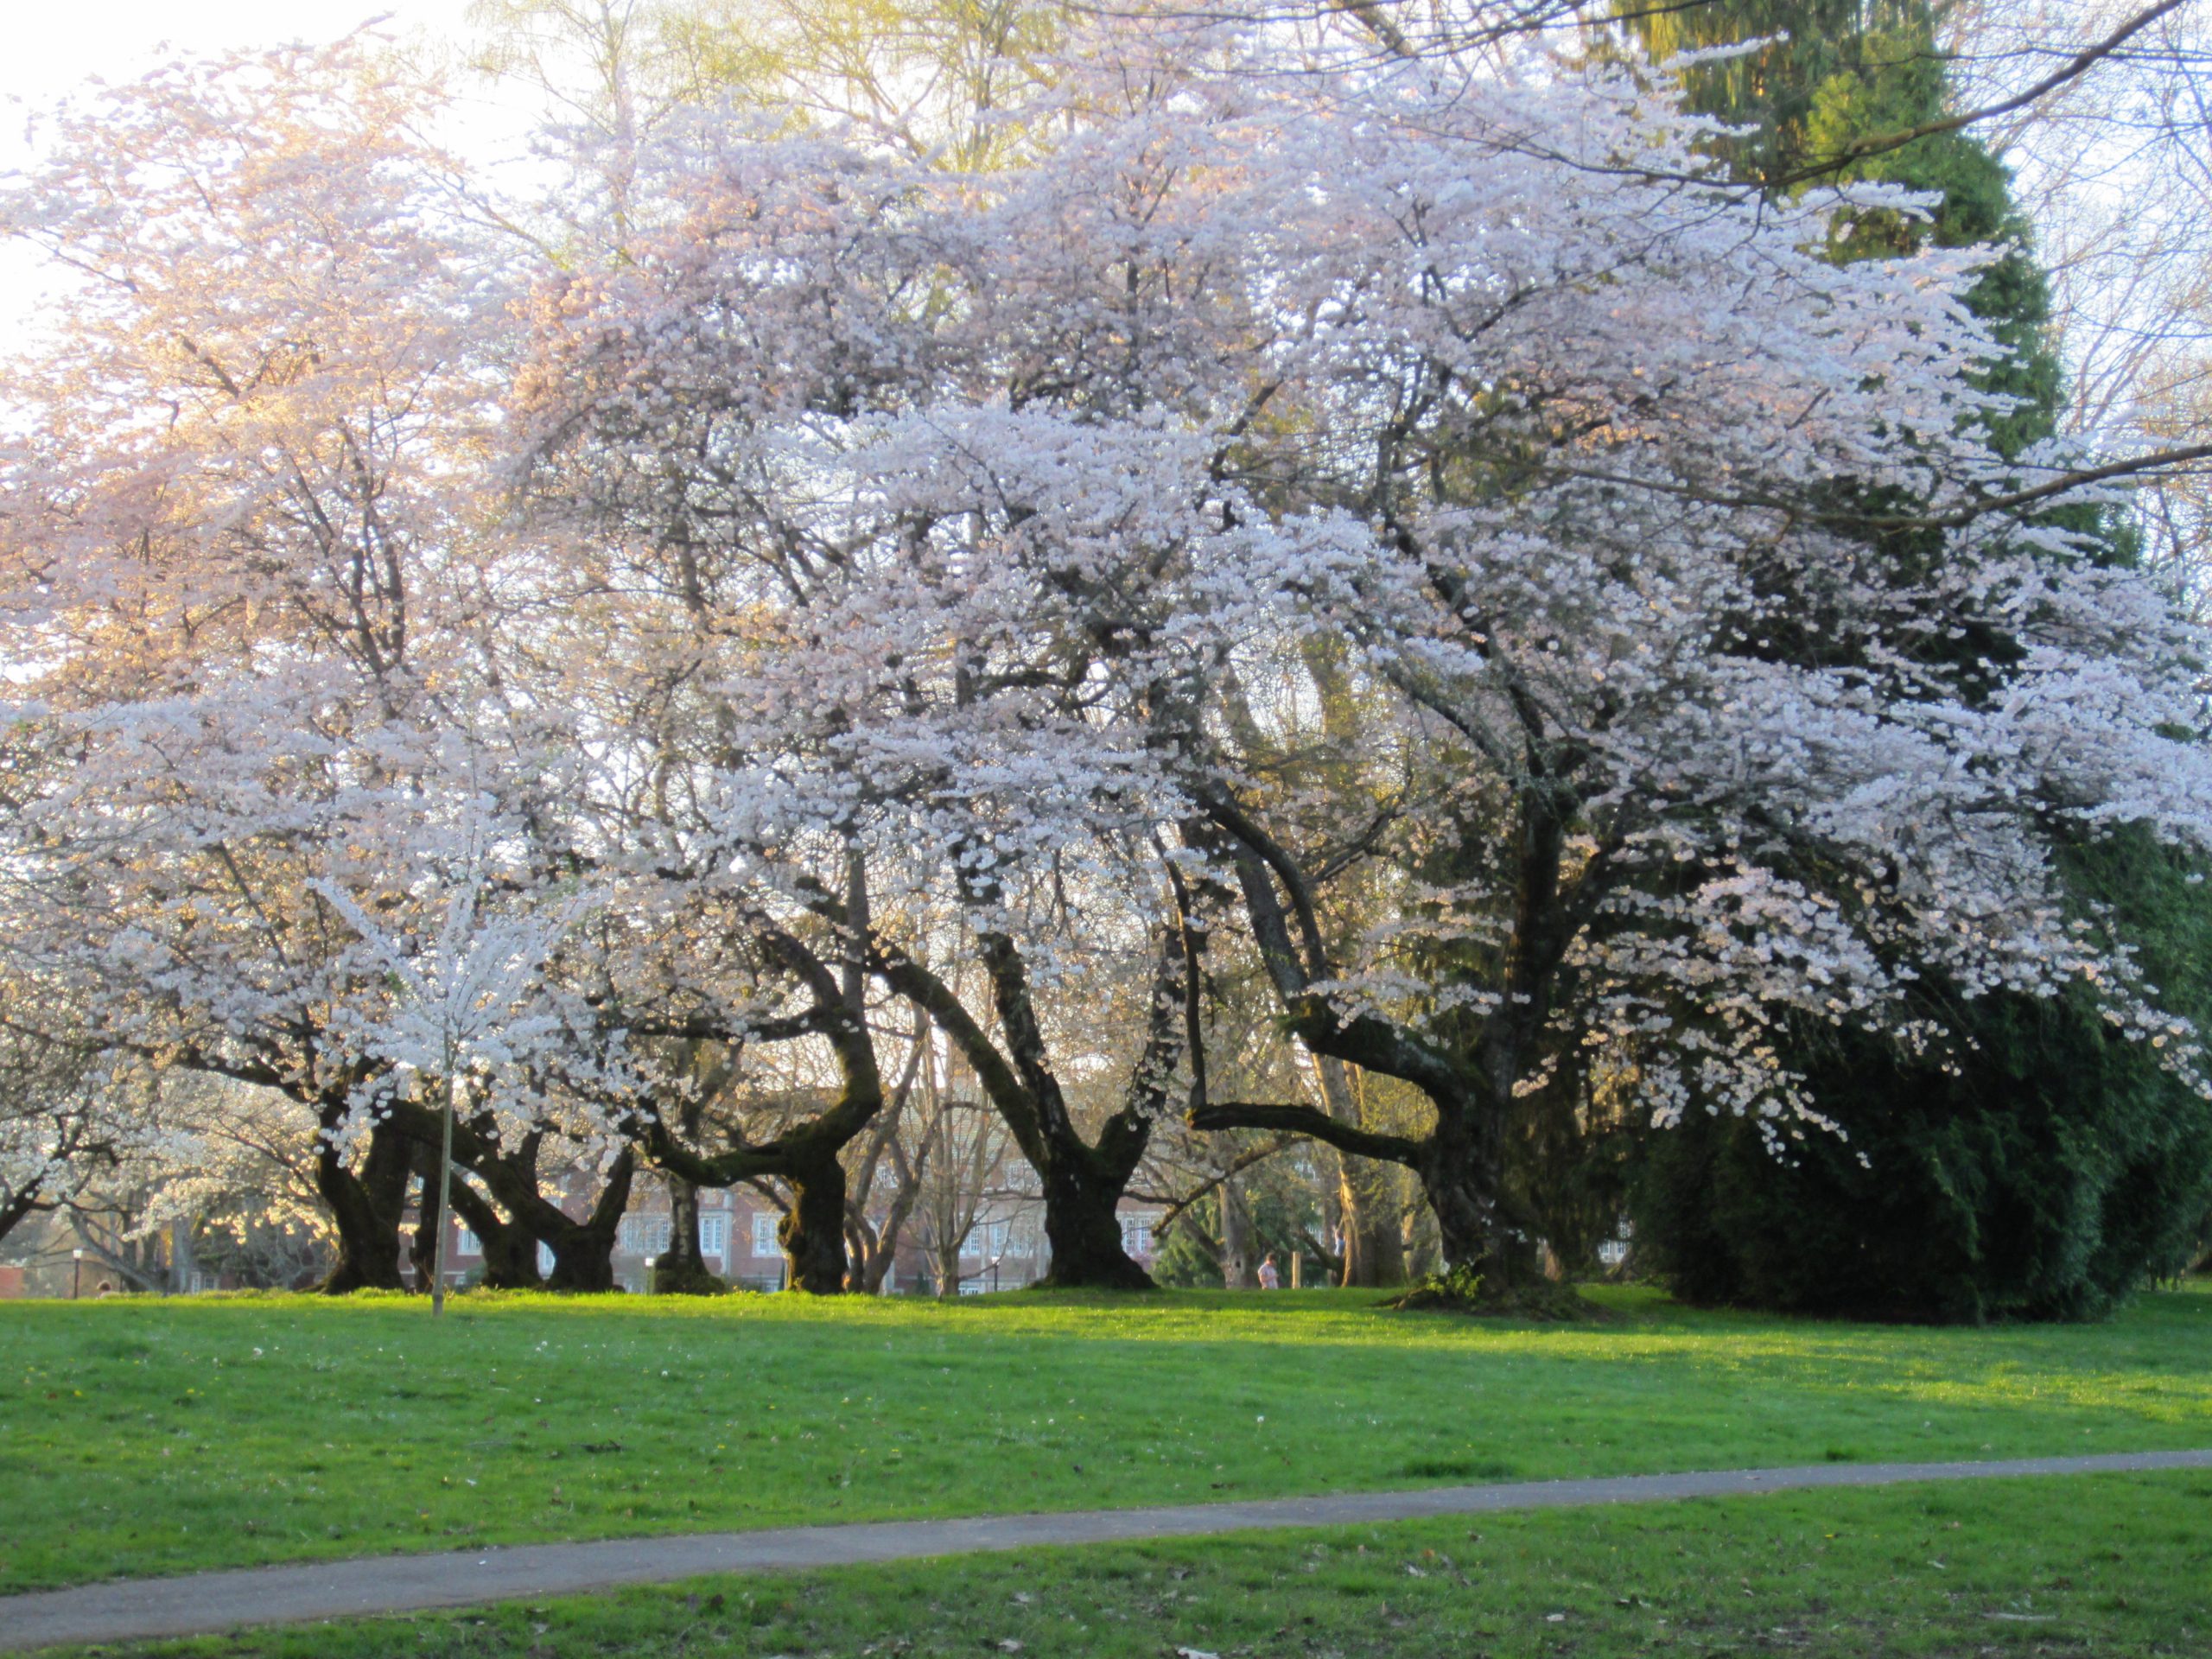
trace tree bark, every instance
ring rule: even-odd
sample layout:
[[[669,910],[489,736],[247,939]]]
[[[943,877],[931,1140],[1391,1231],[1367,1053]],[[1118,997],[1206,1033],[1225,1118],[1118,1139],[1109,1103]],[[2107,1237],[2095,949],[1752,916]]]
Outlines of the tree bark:
[[[957,1226],[939,1226],[933,1231],[931,1255],[934,1266],[935,1292],[940,1297],[957,1296],[961,1280],[960,1258],[963,1241]]]
[[[1478,1279],[1487,1294],[1535,1284],[1544,1277],[1534,1233],[1510,1213],[1502,1189],[1502,1163],[1493,1116],[1464,1112],[1453,1115],[1424,1146],[1416,1171],[1435,1219],[1444,1266]]]
[[[543,1285],[537,1260],[537,1239],[524,1225],[502,1217],[492,1204],[477,1192],[455,1170],[449,1183],[448,1199],[453,1213],[477,1236],[483,1252],[483,1285],[491,1289],[538,1289]]]
[[[918,1010],[915,1033],[902,1074],[868,1133],[848,1185],[846,1224],[849,1288],[859,1294],[880,1294],[896,1259],[899,1239],[919,1198],[930,1154],[926,1138],[916,1159],[909,1160],[899,1138],[906,1109],[930,1051],[931,1027],[926,1015]],[[892,1195],[880,1224],[870,1219],[867,1207],[877,1195],[877,1183],[887,1156],[894,1179]]]
[[[1336,1155],[1343,1240],[1343,1266],[1340,1281],[1345,1287],[1382,1288],[1402,1286],[1407,1281],[1407,1265],[1402,1245],[1397,1184],[1386,1166],[1340,1153]]]
[[[617,1287],[611,1261],[620,1222],[627,1205],[636,1166],[635,1150],[626,1147],[617,1156],[589,1219],[580,1222],[541,1190],[538,1166],[542,1135],[534,1130],[512,1150],[499,1143],[495,1124],[480,1117],[454,1125],[454,1155],[457,1167],[472,1172],[531,1242],[530,1267],[537,1274],[535,1245],[543,1243],[555,1254],[552,1271],[531,1281],[556,1292],[607,1292]],[[424,1167],[425,1194],[435,1190],[436,1150],[442,1130],[442,1116],[412,1102],[395,1104],[390,1122],[432,1155]]]
[[[793,1191],[793,1203],[779,1224],[778,1235],[791,1269],[791,1287],[815,1294],[836,1294],[846,1290],[847,1268],[844,1236],[845,1176],[834,1149],[825,1154],[793,1162],[785,1178]]]
[[[1020,951],[1003,934],[984,933],[978,941],[1006,1044],[1003,1052],[941,977],[906,957],[885,950],[874,967],[887,985],[923,1008],[958,1047],[1039,1180],[1052,1265],[1039,1283],[1057,1288],[1154,1289],[1151,1277],[1123,1249],[1117,1207],[1166,1104],[1168,1082],[1183,1049],[1175,1012],[1182,1004],[1185,982],[1181,947],[1174,935],[1165,936],[1154,986],[1152,1027],[1121,1108],[1101,1127],[1096,1144],[1086,1142],[1075,1127],[1058,1080],[1052,1068]]]
[[[429,1294],[436,1264],[435,1224],[429,1216],[418,1211],[416,1224],[407,1236],[406,1259],[413,1271],[415,1289],[420,1294]],[[435,1179],[434,1174],[424,1184],[423,1190],[426,1198]]]
[[[1436,1109],[1436,1127],[1422,1139],[1376,1132],[1302,1104],[1244,1103],[1195,1107],[1187,1120],[1198,1129],[1267,1128],[1306,1135],[1346,1154],[1396,1162],[1415,1172],[1431,1204],[1452,1300],[1503,1299],[1541,1280],[1535,1225],[1504,1191],[1504,1135],[1518,1084],[1542,1048],[1556,974],[1583,916],[1605,890],[1605,851],[1586,862],[1571,895],[1560,885],[1565,817],[1539,740],[1539,713],[1523,699],[1516,706],[1529,730],[1527,761],[1531,780],[1516,804],[1514,924],[1503,953],[1503,1001],[1466,1042],[1448,1042],[1366,1012],[1343,1016],[1318,989],[1338,976],[1324,938],[1313,882],[1294,856],[1234,801],[1223,796],[1206,803],[1211,823],[1229,844],[1253,938],[1292,1032],[1313,1053],[1405,1081],[1426,1095]]]
[[[707,1268],[700,1242],[698,1185],[671,1171],[664,1174],[669,1194],[671,1211],[671,1236],[668,1247],[653,1263],[651,1288],[655,1294],[719,1294],[728,1287]]]
[[[412,1144],[390,1120],[378,1123],[370,1131],[366,1152],[358,1172],[349,1167],[344,1154],[327,1138],[347,1116],[345,1103],[325,1106],[321,1113],[325,1139],[317,1150],[315,1174],[317,1191],[329,1211],[338,1241],[335,1263],[317,1287],[321,1294],[337,1295],[361,1289],[404,1289],[399,1230],[412,1159]]]
[[[1341,1282],[1344,1287],[1385,1287],[1403,1285],[1407,1271],[1400,1243],[1395,1184],[1385,1167],[1339,1149],[1336,1153],[1343,1265]],[[1329,1116],[1337,1122],[1357,1126],[1363,1116],[1359,1098],[1344,1063],[1328,1055],[1315,1055],[1314,1067]]]
[[[555,1252],[555,1264],[547,1287],[557,1292],[603,1293],[617,1288],[612,1260],[620,1219],[626,1210],[634,1177],[637,1159],[633,1150],[625,1147],[610,1168],[607,1180],[587,1221],[577,1223],[553,1205],[546,1206],[560,1217],[559,1226],[548,1226],[546,1242]]]
[[[1052,1287],[1147,1291],[1155,1287],[1148,1274],[1125,1250],[1118,1211],[1119,1200],[1127,1185],[1127,1173],[1116,1180],[1075,1173],[1075,1160],[1062,1159],[1045,1175],[1045,1228],[1052,1254],[1050,1268],[1041,1282]]]
[[[1224,1179],[1219,1191],[1222,1224],[1221,1267],[1224,1286],[1228,1290],[1248,1290],[1259,1288],[1250,1211],[1241,1187],[1232,1179]]]
[[[193,1222],[181,1217],[172,1221],[168,1230],[169,1240],[168,1285],[173,1294],[188,1292],[195,1271]]]
[[[765,930],[763,940],[812,992],[816,1002],[793,1027],[824,1038],[836,1057],[842,1087],[837,1103],[812,1120],[768,1141],[707,1154],[683,1142],[658,1113],[649,1114],[642,1125],[647,1153],[658,1167],[702,1185],[725,1186],[772,1177],[791,1185],[795,1200],[778,1229],[789,1268],[788,1287],[817,1294],[841,1294],[847,1289],[846,1181],[839,1154],[868,1128],[885,1103],[886,1093],[861,995],[866,976],[849,972],[843,982],[804,943],[788,933]]]
[[[4,1240],[10,1232],[28,1216],[43,1208],[40,1201],[42,1182],[35,1179],[10,1193],[0,1204],[0,1240]]]

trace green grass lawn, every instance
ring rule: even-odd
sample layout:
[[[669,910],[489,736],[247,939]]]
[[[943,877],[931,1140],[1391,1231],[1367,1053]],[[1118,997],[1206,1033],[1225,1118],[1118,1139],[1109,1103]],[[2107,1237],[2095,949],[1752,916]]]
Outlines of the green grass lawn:
[[[1351,1659],[1614,1659],[1656,1654],[2041,1659],[2094,1656],[2199,1659],[2212,1648],[2212,1476],[2191,1473],[1843,1491],[1439,1522],[963,1559],[770,1578],[721,1578],[674,1587],[397,1619],[368,1620],[102,1652],[236,1659],[694,1659],[699,1656],[1095,1656],[1098,1659],[1160,1659],[1176,1653]]]
[[[1371,1292],[1096,1300],[1020,1294],[943,1304],[903,1300],[463,1298],[439,1326],[418,1301],[267,1298],[0,1305],[0,1590],[315,1556],[796,1522],[1155,1503],[1481,1480],[1856,1459],[2050,1454],[2212,1446],[2212,1293],[2152,1294],[2109,1325],[1948,1330],[1834,1325],[1682,1311],[1644,1292],[1605,1293],[1621,1317],[1603,1325],[1527,1326],[1381,1311]]]

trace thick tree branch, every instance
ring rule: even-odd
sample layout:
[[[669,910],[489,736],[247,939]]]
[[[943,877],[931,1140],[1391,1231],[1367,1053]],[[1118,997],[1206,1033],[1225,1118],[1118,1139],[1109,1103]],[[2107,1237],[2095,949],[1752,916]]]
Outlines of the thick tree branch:
[[[1214,1104],[1190,1114],[1188,1120],[1191,1128],[1206,1132],[1244,1128],[1270,1129],[1318,1140],[1355,1155],[1418,1168],[1423,1150],[1421,1143],[1406,1137],[1372,1132],[1336,1120],[1306,1104],[1231,1102]]]

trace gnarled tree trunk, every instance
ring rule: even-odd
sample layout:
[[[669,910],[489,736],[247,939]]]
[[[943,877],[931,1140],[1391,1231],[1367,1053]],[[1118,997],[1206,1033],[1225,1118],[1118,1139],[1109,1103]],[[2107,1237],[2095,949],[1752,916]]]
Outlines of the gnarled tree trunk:
[[[493,1205],[474,1189],[456,1169],[449,1184],[449,1200],[453,1213],[478,1237],[483,1253],[483,1286],[493,1289],[537,1289],[543,1284],[537,1260],[538,1240],[524,1224],[501,1216]]]
[[[793,1160],[784,1176],[793,1192],[793,1202],[779,1224],[777,1235],[788,1260],[791,1287],[816,1294],[836,1294],[847,1289],[847,1262],[844,1242],[845,1176],[834,1148],[816,1155]]]
[[[672,1172],[664,1175],[671,1205],[671,1235],[669,1245],[653,1263],[651,1283],[653,1294],[719,1294],[728,1287],[707,1268],[700,1239],[698,1185]]]
[[[555,1264],[547,1281],[548,1288],[560,1292],[604,1293],[618,1287],[612,1262],[620,1223],[628,1204],[637,1162],[634,1150],[625,1147],[611,1166],[607,1180],[588,1220],[577,1223],[556,1205],[546,1206],[560,1219],[556,1225],[547,1217],[544,1240],[554,1251]]]
[[[1127,1253],[1118,1211],[1119,1201],[1128,1184],[1128,1173],[1084,1169],[1084,1160],[1063,1156],[1045,1174],[1045,1230],[1052,1255],[1044,1283],[1058,1287],[1143,1291],[1154,1287],[1150,1275]]]
[[[344,1122],[349,1109],[342,1101],[324,1105],[321,1113],[325,1139],[316,1153],[315,1177],[317,1192],[329,1211],[337,1238],[336,1262],[316,1288],[324,1294],[345,1294],[359,1289],[403,1289],[400,1230],[413,1151],[406,1136],[390,1120],[377,1123],[370,1131],[366,1150],[358,1170],[350,1166],[344,1153],[328,1139]]]

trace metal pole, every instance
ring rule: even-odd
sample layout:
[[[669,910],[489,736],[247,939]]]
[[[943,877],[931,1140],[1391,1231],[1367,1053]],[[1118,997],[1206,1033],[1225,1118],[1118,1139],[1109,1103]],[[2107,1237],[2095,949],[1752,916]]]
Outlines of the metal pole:
[[[81,1268],[84,1253],[82,1249],[73,1250],[73,1281],[72,1300],[80,1299]]]
[[[458,1088],[453,1054],[449,1046],[447,1057],[447,1092],[442,1127],[442,1142],[437,1195],[433,1299],[433,1318],[442,1316],[445,1303],[449,1201],[453,1138]]]

